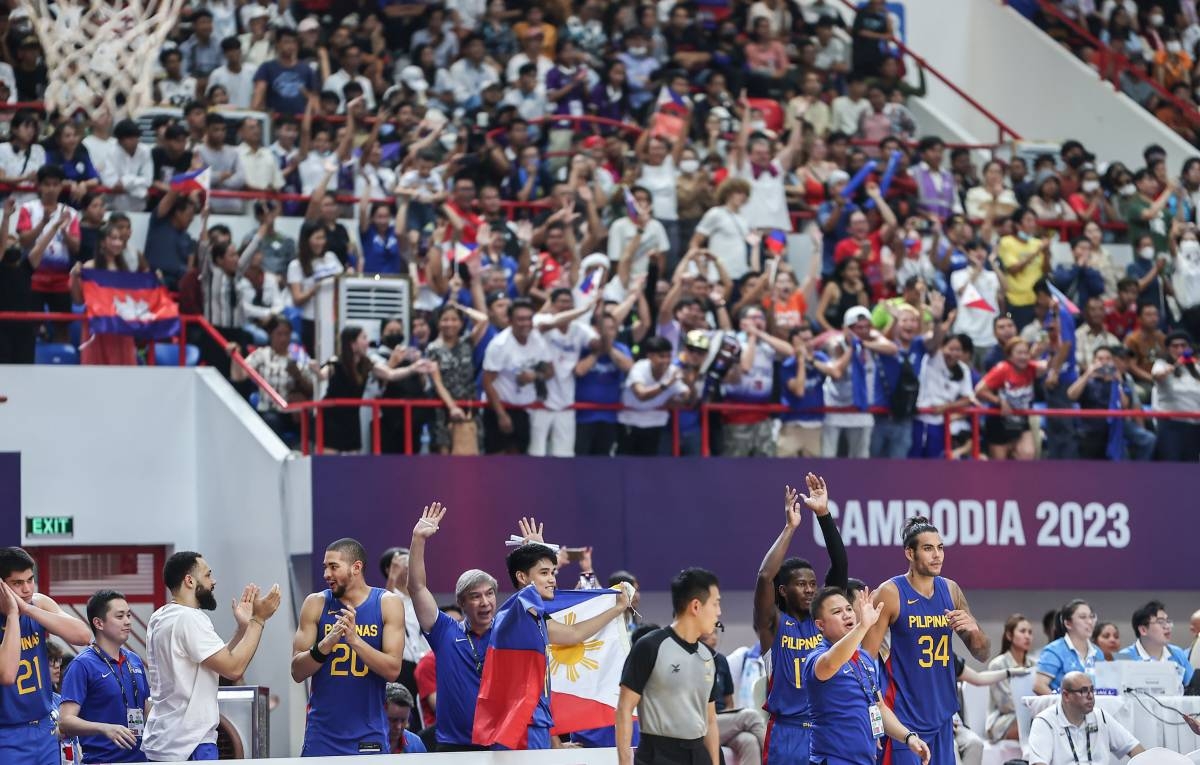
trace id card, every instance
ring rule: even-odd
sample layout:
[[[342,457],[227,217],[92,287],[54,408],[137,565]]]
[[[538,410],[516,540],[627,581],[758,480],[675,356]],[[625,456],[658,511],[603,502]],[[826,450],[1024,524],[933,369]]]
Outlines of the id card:
[[[138,736],[141,737],[144,731],[144,713],[142,709],[138,708],[127,708],[127,727]]]
[[[882,714],[878,704],[871,704],[868,708],[869,717],[872,734],[875,738],[880,738],[884,736],[884,724]]]

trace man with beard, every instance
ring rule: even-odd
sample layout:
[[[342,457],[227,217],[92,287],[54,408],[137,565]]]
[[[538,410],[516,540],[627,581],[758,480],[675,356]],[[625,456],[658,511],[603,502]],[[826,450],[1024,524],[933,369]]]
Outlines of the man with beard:
[[[846,553],[835,522],[828,509],[828,492],[823,478],[810,473],[804,478],[809,494],[805,496],[789,486],[785,488],[785,527],[767,553],[759,569],[755,593],[753,621],[763,653],[771,653],[771,673],[766,703],[770,718],[764,745],[766,765],[773,765],[806,760],[810,748],[813,722],[807,688],[802,682],[801,675],[810,653],[820,645],[821,638],[809,608],[818,590],[817,580],[811,563],[799,557],[783,558],[803,518],[802,504],[813,510],[823,535],[832,566],[825,576],[825,586],[847,587],[848,567]]]
[[[326,547],[323,564],[325,581],[330,588],[305,598],[293,644],[291,675],[297,683],[313,677],[301,757],[385,753],[389,751],[389,727],[385,706],[387,683],[400,675],[405,641],[404,603],[398,594],[367,585],[364,576],[366,553],[360,542],[344,537]]]
[[[487,747],[473,745],[471,740],[476,702],[496,608],[496,579],[480,569],[468,569],[458,579],[455,590],[456,601],[465,618],[460,622],[439,610],[436,600],[428,588],[424,560],[426,543],[439,529],[447,509],[437,502],[425,508],[413,531],[409,559],[408,592],[422,630],[436,658],[436,736],[439,752],[482,750]]]
[[[164,566],[163,579],[173,601],[154,612],[147,626],[147,659],[151,696],[151,704],[141,748],[150,761],[217,760],[216,731],[220,719],[217,699],[218,675],[234,682],[243,676],[257,649],[265,624],[281,603],[278,583],[263,597],[255,584],[246,585],[241,598],[233,602],[233,615],[238,628],[228,643],[221,640],[205,612],[216,610],[215,583],[212,570],[199,552],[183,551],[172,554]]]
[[[861,639],[863,649],[872,658],[878,656],[885,632],[890,631],[890,652],[885,665],[889,685],[888,699],[898,721],[927,744],[932,756],[922,757],[890,739],[884,742],[884,761],[894,765],[929,765],[952,765],[956,762],[953,719],[958,709],[956,678],[950,639],[955,632],[979,662],[989,657],[990,641],[971,614],[965,595],[955,581],[941,577],[945,547],[939,532],[925,517],[916,516],[907,521],[901,535],[910,567],[907,573],[888,579],[871,595],[871,607],[883,606],[876,621]]]
[[[0,548],[0,675],[0,748],[0,762],[36,765],[57,765],[60,755],[51,717],[53,687],[51,680],[50,659],[47,649],[49,635],[53,634],[73,645],[87,645],[90,641],[90,632],[82,621],[68,615],[50,598],[36,591],[35,563],[31,556],[21,547]]]

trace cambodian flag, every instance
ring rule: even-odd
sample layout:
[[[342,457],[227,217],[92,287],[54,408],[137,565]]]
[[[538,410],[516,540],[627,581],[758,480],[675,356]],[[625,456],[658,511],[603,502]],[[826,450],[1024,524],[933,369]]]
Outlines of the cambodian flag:
[[[206,166],[199,169],[173,176],[170,182],[170,188],[182,194],[188,194],[194,191],[208,192],[211,185],[211,168]]]
[[[777,229],[771,229],[764,240],[765,248],[772,254],[777,256],[782,254],[786,251],[787,245],[787,237],[784,231]]]
[[[488,647],[474,721],[473,744],[489,746],[498,744],[511,749],[524,749],[533,713],[544,693],[550,693],[555,735],[614,725],[620,674],[629,650],[628,636],[621,619],[615,619],[582,644],[571,646],[549,645],[537,614],[571,625],[602,613],[616,604],[617,591],[607,589],[558,591],[552,601],[543,600],[532,585],[511,596],[499,609],[493,623],[492,644]]]
[[[152,273],[135,273],[88,269],[84,269],[81,274],[84,302],[91,332],[131,335],[140,339],[166,339],[179,333],[179,307],[170,297],[166,289]]]

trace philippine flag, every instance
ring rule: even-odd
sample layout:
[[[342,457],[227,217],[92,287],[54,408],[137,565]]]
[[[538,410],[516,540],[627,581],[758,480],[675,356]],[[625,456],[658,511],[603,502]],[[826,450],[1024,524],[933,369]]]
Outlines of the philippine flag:
[[[574,624],[602,613],[616,605],[617,591],[607,589],[558,591],[552,601],[544,601],[532,585],[511,596],[498,610],[493,626],[493,638],[487,652],[473,728],[473,743],[488,746],[498,744],[513,749],[524,748],[532,715],[543,693],[549,692],[554,725],[550,733],[557,735],[614,725],[621,670],[629,651],[629,641],[622,619],[615,619],[582,644],[568,646],[548,645],[537,620],[530,616],[530,610],[564,624]]]
[[[996,307],[990,304],[981,294],[974,284],[968,283],[965,288],[959,302],[965,307],[974,308],[992,313],[996,312]]]
[[[787,237],[784,231],[777,229],[771,229],[764,239],[765,246],[768,252],[777,256],[785,252],[787,247]]]
[[[84,269],[81,274],[82,287],[86,312],[92,332],[130,335],[142,339],[164,339],[179,334],[179,315],[178,306],[152,273],[132,273],[90,269]]]
[[[468,261],[478,253],[478,245],[475,243],[470,243],[456,242],[454,248],[454,260],[457,265]]]
[[[210,189],[211,183],[211,168],[206,166],[199,169],[173,176],[170,182],[171,189],[180,193],[186,194],[199,190],[207,193]]]

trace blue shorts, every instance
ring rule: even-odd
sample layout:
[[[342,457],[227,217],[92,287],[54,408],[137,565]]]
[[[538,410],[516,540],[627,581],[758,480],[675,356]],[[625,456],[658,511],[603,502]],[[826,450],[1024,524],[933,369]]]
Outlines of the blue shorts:
[[[921,738],[929,746],[931,753],[930,765],[956,765],[953,718],[946,721],[940,729],[933,733],[917,731]],[[920,758],[902,743],[888,738],[886,741],[881,762],[885,765],[921,765]]]
[[[316,735],[310,736],[306,734],[302,746],[301,757],[335,756],[343,756],[385,754],[390,752],[390,744],[386,735],[379,739],[372,740],[354,741],[346,739],[339,741],[325,735]]]
[[[768,723],[764,743],[764,765],[791,765],[808,762],[811,751],[811,727],[806,723],[801,723],[790,720],[781,720],[772,716]]]
[[[58,738],[54,732],[54,725],[49,716],[38,721],[24,724],[0,727],[0,763],[17,763],[33,765],[59,765],[61,758]]]
[[[215,743],[205,743],[199,745],[188,759],[188,761],[215,761],[219,759],[217,747]]]
[[[550,737],[550,728],[542,727],[529,726],[527,729],[527,742],[525,748],[527,750],[547,750],[551,748]],[[499,744],[495,744],[490,748],[494,751],[507,751],[508,748]]]
[[[858,762],[830,756],[814,757],[809,760],[809,765],[861,765]]]

